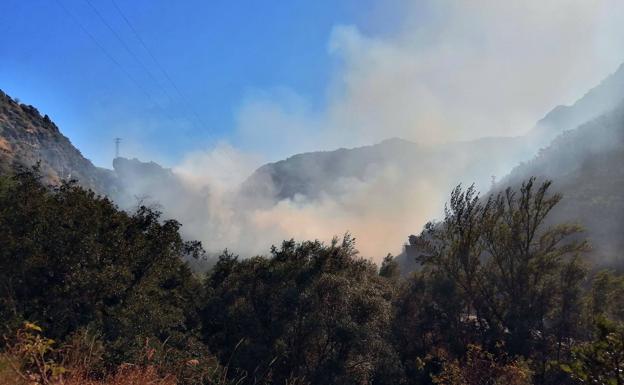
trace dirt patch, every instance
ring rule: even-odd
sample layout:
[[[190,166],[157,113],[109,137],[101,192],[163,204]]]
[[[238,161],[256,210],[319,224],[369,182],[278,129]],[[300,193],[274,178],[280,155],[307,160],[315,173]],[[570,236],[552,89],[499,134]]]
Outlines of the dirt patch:
[[[0,137],[0,151],[8,153],[13,153],[12,148],[11,146],[6,139]]]

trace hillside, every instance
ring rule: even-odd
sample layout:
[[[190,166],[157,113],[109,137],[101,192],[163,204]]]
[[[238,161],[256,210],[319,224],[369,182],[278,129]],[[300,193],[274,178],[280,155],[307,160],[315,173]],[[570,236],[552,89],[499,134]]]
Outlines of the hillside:
[[[542,119],[537,124],[535,128],[529,135],[544,139],[548,143],[563,131],[573,129],[617,107],[624,98],[624,63],[616,71],[605,79],[598,85],[590,90],[580,99],[570,106],[561,105],[556,107],[552,110]]]
[[[609,112],[557,137],[548,147],[539,152],[537,156],[513,169],[509,175],[501,181],[500,186],[515,185],[530,176],[554,180],[555,189],[563,194],[564,199],[551,218],[555,222],[567,221],[581,223],[586,229],[586,234],[592,242],[596,259],[605,264],[622,264],[622,250],[624,246],[623,232],[624,228],[624,171],[621,166],[624,162],[624,102],[620,102],[618,107]]]
[[[153,162],[142,162],[136,159],[117,158],[113,160],[113,170],[94,166],[91,161],[85,158],[81,153],[59,129],[47,115],[42,115],[35,107],[20,103],[0,90],[0,173],[5,173],[19,166],[31,167],[38,164],[46,184],[57,185],[63,180],[75,180],[82,186],[93,190],[97,193],[111,197],[122,207],[126,208],[135,206],[139,200],[146,199],[153,201],[163,200],[161,186],[175,186],[180,184],[171,171]]]
[[[114,175],[111,171],[96,167],[80,153],[60,131],[47,115],[42,116],[35,107],[19,103],[0,90],[0,171],[5,172],[16,165],[20,165],[29,167],[39,163],[43,175],[46,182],[52,184],[58,184],[60,180],[77,179],[81,185],[92,189],[100,193],[113,193],[115,189]]]
[[[624,64],[612,74],[570,106],[559,105],[545,115],[526,135],[517,137],[493,137],[433,146],[427,146],[399,139],[391,139],[375,145],[358,148],[315,152],[295,155],[284,160],[262,166],[247,180],[248,190],[263,186],[262,193],[276,201],[293,198],[298,194],[314,200],[322,195],[340,193],[340,181],[349,178],[365,181],[374,177],[376,172],[389,166],[398,168],[405,178],[421,178],[448,192],[457,183],[476,183],[481,190],[487,190],[490,186],[492,176],[500,177],[505,175],[519,163],[530,159],[562,132],[574,129],[580,125],[606,113],[616,107],[624,97]],[[399,184],[390,188],[402,188]]]
[[[455,185],[475,183],[481,192],[488,191],[498,179],[496,186],[515,184],[532,175],[555,179],[555,188],[566,196],[555,219],[581,221],[596,244],[594,254],[604,261],[612,261],[622,244],[619,235],[623,205],[619,197],[623,180],[618,165],[621,158],[621,109],[613,109],[624,96],[624,66],[572,105],[556,107],[523,137],[495,137],[435,145],[426,145],[395,138],[371,146],[299,154],[258,168],[238,189],[236,185],[225,193],[210,186],[191,186],[174,172],[155,163],[121,158],[114,159],[112,170],[97,168],[76,149],[47,116],[43,116],[33,107],[18,103],[3,93],[0,99],[0,166],[4,172],[16,164],[29,166],[39,162],[47,183],[57,183],[62,179],[77,179],[81,185],[112,198],[123,209],[133,209],[139,201],[163,210],[165,216],[177,218],[184,224],[183,235],[202,240],[206,246],[221,249],[235,243],[242,253],[252,255],[266,245],[291,236],[289,232],[293,226],[310,222],[332,234],[313,234],[323,239],[347,230],[363,233],[372,227],[379,230],[362,245],[375,248],[369,255],[378,258],[386,252],[396,252],[404,234],[417,233],[426,220],[439,218],[447,194]],[[297,217],[297,224],[285,226],[280,220]],[[327,224],[335,222],[336,226],[329,229]],[[551,135],[558,137],[549,145]],[[239,243],[242,236],[247,242]]]
[[[390,139],[374,145],[356,148],[298,154],[281,161],[264,165],[254,172],[245,183],[243,190],[250,194],[260,194],[274,202],[299,196],[314,200],[324,195],[342,194],[345,181],[352,180],[365,183],[392,169],[401,175],[397,184],[387,189],[400,189],[407,185],[409,180],[420,179],[438,188],[444,188],[460,182],[469,183],[476,182],[483,186],[489,186],[492,175],[502,175],[516,163],[516,159],[523,158],[528,150],[525,141],[520,138],[485,138],[468,142],[459,142],[433,146],[427,146],[401,139]]]

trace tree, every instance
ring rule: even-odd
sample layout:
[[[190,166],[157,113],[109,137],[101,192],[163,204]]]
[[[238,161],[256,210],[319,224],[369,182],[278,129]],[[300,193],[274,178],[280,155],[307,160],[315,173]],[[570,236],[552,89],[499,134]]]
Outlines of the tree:
[[[405,361],[413,360],[415,354],[422,358],[427,355],[427,343],[417,344],[404,342],[410,334],[430,335],[430,346],[445,349],[449,354],[461,357],[466,353],[466,347],[472,344],[494,352],[501,346],[512,356],[520,355],[533,361],[537,380],[544,383],[548,362],[569,357],[572,340],[578,336],[582,317],[582,297],[581,284],[585,276],[584,267],[579,262],[580,255],[587,249],[587,243],[579,238],[580,227],[572,224],[550,225],[547,219],[548,215],[561,199],[560,195],[547,193],[552,183],[547,181],[538,186],[533,178],[522,184],[518,192],[510,189],[482,200],[472,186],[465,190],[459,186],[453,190],[442,223],[429,223],[418,238],[411,241],[422,250],[417,260],[422,264],[422,272],[414,277],[411,286],[402,294],[401,305],[412,310],[411,314],[401,309],[397,317],[397,346]]]
[[[380,269],[379,274],[380,276],[392,279],[397,279],[400,275],[400,269],[399,265],[392,255],[388,254],[383,260]]]
[[[179,233],[180,224],[172,220],[161,220],[159,213],[145,207],[132,214],[121,211],[110,201],[69,182],[55,188],[43,187],[36,172],[24,169],[14,175],[0,178],[0,318],[5,333],[27,320],[37,322],[51,338],[62,341],[80,330],[88,329],[104,339],[109,362],[114,363],[137,359],[142,355],[147,340],[155,344],[167,342],[169,348],[188,353],[199,329],[198,309],[202,287],[182,259],[186,256],[199,256],[203,251],[198,243],[183,241]]]
[[[574,349],[573,354],[574,359],[570,365],[564,365],[564,370],[581,384],[587,383],[598,384],[619,385],[624,384],[624,325],[611,322],[605,319],[599,320],[597,326],[599,331],[596,340],[584,343]]]
[[[484,209],[484,225],[482,238],[487,262],[484,272],[484,284],[479,287],[487,310],[489,323],[509,332],[507,340],[511,352],[528,356],[543,340],[546,333],[550,332],[548,325],[554,322],[552,317],[554,309],[567,313],[565,301],[577,301],[578,287],[584,277],[583,269],[578,266],[578,256],[587,250],[587,242],[576,237],[581,231],[580,226],[572,224],[547,225],[547,216],[562,198],[559,194],[547,194],[552,182],[547,181],[536,187],[535,178],[531,178],[521,186],[519,195],[509,188],[503,193],[489,199]],[[563,334],[558,339],[572,337],[574,332],[568,328]]]
[[[250,382],[269,375],[277,383],[284,383],[288,378],[296,377],[314,384],[344,384],[369,383],[376,377],[381,384],[380,370],[386,371],[384,378],[389,377],[392,351],[385,341],[390,325],[390,301],[392,294],[390,282],[377,274],[377,268],[369,262],[358,258],[352,237],[347,236],[340,241],[336,239],[328,246],[317,241],[297,243],[291,240],[283,243],[280,249],[273,247],[270,258],[260,257],[240,261],[229,254],[222,256],[207,280],[208,301],[203,314],[205,341],[218,352],[219,356],[247,374]]]

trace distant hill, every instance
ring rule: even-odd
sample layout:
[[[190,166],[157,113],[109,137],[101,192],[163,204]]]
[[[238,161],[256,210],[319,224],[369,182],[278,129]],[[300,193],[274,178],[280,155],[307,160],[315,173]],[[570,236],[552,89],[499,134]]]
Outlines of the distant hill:
[[[521,138],[493,137],[467,142],[459,142],[434,146],[427,146],[401,139],[390,139],[374,145],[356,148],[298,154],[281,161],[264,165],[254,172],[245,183],[243,190],[249,194],[262,195],[270,202],[294,198],[299,195],[309,199],[316,199],[324,195],[341,194],[344,180],[355,180],[362,182],[372,179],[389,168],[401,173],[404,179],[395,186],[388,186],[389,189],[399,189],[406,185],[409,179],[422,179],[435,186],[446,186],[450,184],[478,182],[483,186],[490,186],[492,175],[502,175],[516,163],[516,159],[523,158],[528,151],[525,141]]]
[[[428,146],[399,139],[391,139],[375,145],[351,149],[342,149],[298,154],[284,160],[262,166],[247,180],[248,191],[270,197],[274,201],[293,198],[298,194],[314,200],[323,194],[340,193],[340,180],[347,178],[365,180],[387,166],[396,166],[404,172],[405,178],[416,178],[425,179],[448,190],[460,182],[467,183],[475,182],[483,190],[488,190],[492,176],[502,177],[521,161],[531,159],[555,137],[613,109],[624,99],[624,63],[618,70],[570,106],[557,106],[523,136],[513,137],[493,137],[433,146]],[[390,186],[397,189],[402,186]]]

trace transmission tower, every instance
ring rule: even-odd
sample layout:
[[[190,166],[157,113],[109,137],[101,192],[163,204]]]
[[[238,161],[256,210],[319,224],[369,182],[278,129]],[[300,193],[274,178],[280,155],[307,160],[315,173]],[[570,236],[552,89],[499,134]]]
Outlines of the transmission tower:
[[[115,158],[119,158],[120,156],[120,148],[121,138],[116,138],[114,139],[115,147]]]

